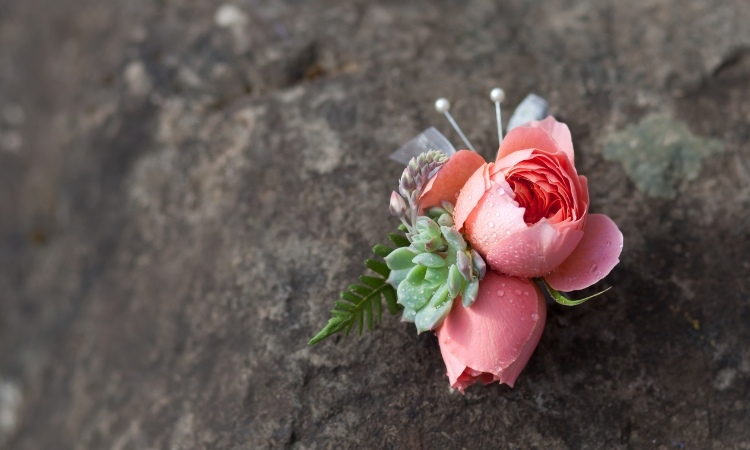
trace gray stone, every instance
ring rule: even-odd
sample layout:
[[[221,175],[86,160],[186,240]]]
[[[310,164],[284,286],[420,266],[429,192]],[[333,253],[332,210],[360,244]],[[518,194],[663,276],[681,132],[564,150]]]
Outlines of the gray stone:
[[[750,50],[750,3],[744,0],[425,1],[402,2],[310,0],[225,2],[237,8],[229,26],[217,26],[215,18],[224,1],[161,0],[0,0],[0,136],[13,136],[0,153],[0,444],[3,448],[146,449],[506,448],[511,449],[750,448],[750,214]],[[403,168],[387,156],[432,124],[457,145],[459,139],[431,105],[441,95],[452,100],[451,112],[476,148],[489,159],[497,141],[490,88],[504,88],[509,112],[531,91],[549,100],[550,112],[572,128],[579,172],[589,177],[592,211],[611,215],[626,235],[622,263],[595,289],[614,286],[605,296],[577,307],[551,306],[542,341],[515,386],[473,386],[465,394],[451,393],[435,337],[389,316],[363,337],[336,337],[309,348],[306,342],[325,324],[334,298],[361,273],[363,259],[398,223],[388,215],[388,199]],[[698,138],[722,141],[726,151],[707,154],[693,178],[680,183],[671,199],[648,196],[618,163],[602,158],[606,139],[655,113],[665,115]]]

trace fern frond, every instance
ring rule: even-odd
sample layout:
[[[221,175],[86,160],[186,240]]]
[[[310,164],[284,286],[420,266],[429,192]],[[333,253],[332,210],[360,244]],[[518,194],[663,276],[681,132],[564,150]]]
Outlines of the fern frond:
[[[365,327],[372,332],[375,320],[382,321],[382,302],[385,301],[388,312],[394,315],[399,314],[400,308],[396,302],[396,291],[387,281],[391,271],[384,262],[373,259],[367,259],[364,265],[378,276],[364,275],[359,277],[361,284],[352,284],[339,294],[341,299],[334,302],[334,308],[331,312],[332,316],[326,326],[314,337],[309,342],[310,346],[337,333],[344,332],[347,336],[354,328],[356,323],[357,333],[361,335]],[[372,248],[375,255],[382,258],[388,255],[395,249],[384,245],[379,244]],[[388,237],[398,247],[409,246],[409,241],[403,235],[392,233]]]

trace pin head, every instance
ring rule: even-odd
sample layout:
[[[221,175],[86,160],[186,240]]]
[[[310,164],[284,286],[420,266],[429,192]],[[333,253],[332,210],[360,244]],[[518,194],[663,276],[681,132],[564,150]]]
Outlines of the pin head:
[[[436,100],[435,104],[435,108],[438,113],[443,113],[447,112],[450,108],[450,103],[447,99],[443,98],[440,98]]]
[[[505,94],[503,90],[499,88],[493,88],[490,93],[490,97],[491,101],[496,102],[503,102],[505,98]]]

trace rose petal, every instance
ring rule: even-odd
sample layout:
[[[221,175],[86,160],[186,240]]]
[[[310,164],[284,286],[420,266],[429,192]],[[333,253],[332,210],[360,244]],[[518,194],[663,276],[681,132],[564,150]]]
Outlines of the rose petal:
[[[508,183],[501,179],[497,182],[492,181],[489,189],[485,192],[464,223],[467,235],[473,247],[482,255],[486,255],[496,242],[517,232],[525,230],[527,226],[524,220],[525,209],[519,207],[517,202],[512,197],[513,193]]]
[[[574,163],[574,152],[571,133],[568,126],[564,123],[559,122],[551,115],[540,121],[535,121],[529,122],[526,126],[541,128],[548,132],[553,139],[557,142],[562,151],[566,153],[571,163]]]
[[[512,387],[515,381],[520,374],[532,355],[542,335],[546,318],[546,306],[543,295],[539,295],[537,307],[539,312],[538,315],[538,322],[527,342],[527,344],[522,348],[521,352],[514,362],[510,365],[499,375],[494,375],[494,381],[501,383],[505,383]]]
[[[485,163],[484,159],[476,153],[468,150],[460,150],[451,156],[447,162],[443,165],[434,177],[432,177],[426,186],[421,197],[421,208],[427,208],[433,206],[439,205],[443,199],[455,205],[458,193],[469,178],[477,169]]]
[[[563,151],[559,144],[555,141],[549,133],[540,127],[519,126],[510,131],[504,139],[499,149],[496,161],[498,163],[504,158],[517,151],[531,149],[538,149],[547,153],[561,152]]]
[[[492,166],[488,164],[484,164],[474,172],[461,189],[455,205],[453,217],[456,231],[461,231],[465,221],[490,185],[487,172]]]
[[[576,228],[580,221],[566,223],[552,224],[546,219],[542,219],[538,223],[519,232],[515,233],[496,243],[487,254],[486,261],[494,270],[514,276],[529,278],[542,276],[556,268],[571,254],[583,237],[584,233]]]
[[[441,352],[447,371],[447,375],[451,384],[451,388],[458,389],[463,393],[464,389],[471,385],[476,381],[471,377],[462,377],[463,374],[467,367],[458,360],[453,354],[448,351],[447,347],[440,345]],[[462,307],[458,303],[454,306],[455,308]]]
[[[503,275],[489,271],[481,283],[477,301],[468,309],[457,304],[437,332],[441,351],[444,357],[451,386],[462,390],[480,379],[484,382],[495,380],[512,386],[533,352],[540,338],[546,318],[546,308],[543,296],[536,285],[527,280]]]
[[[622,250],[623,236],[617,226],[608,216],[601,214],[590,214],[586,221],[583,238],[575,249],[565,261],[561,263],[559,267],[549,275],[545,276],[545,280],[555,289],[566,292],[583,289],[592,285],[606,276],[619,261],[619,256]]]

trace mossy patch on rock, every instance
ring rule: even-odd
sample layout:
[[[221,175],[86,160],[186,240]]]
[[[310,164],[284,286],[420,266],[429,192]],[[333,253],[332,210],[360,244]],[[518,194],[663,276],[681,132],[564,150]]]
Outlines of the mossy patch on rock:
[[[663,114],[651,113],[644,118],[636,125],[630,125],[623,130],[612,134],[605,138],[603,153],[605,159],[620,162],[627,174],[641,191],[652,197],[672,199],[677,196],[681,183],[696,179],[699,175],[703,159],[724,151],[725,147],[723,142],[715,139],[698,137],[694,135],[685,124],[678,122]]]

